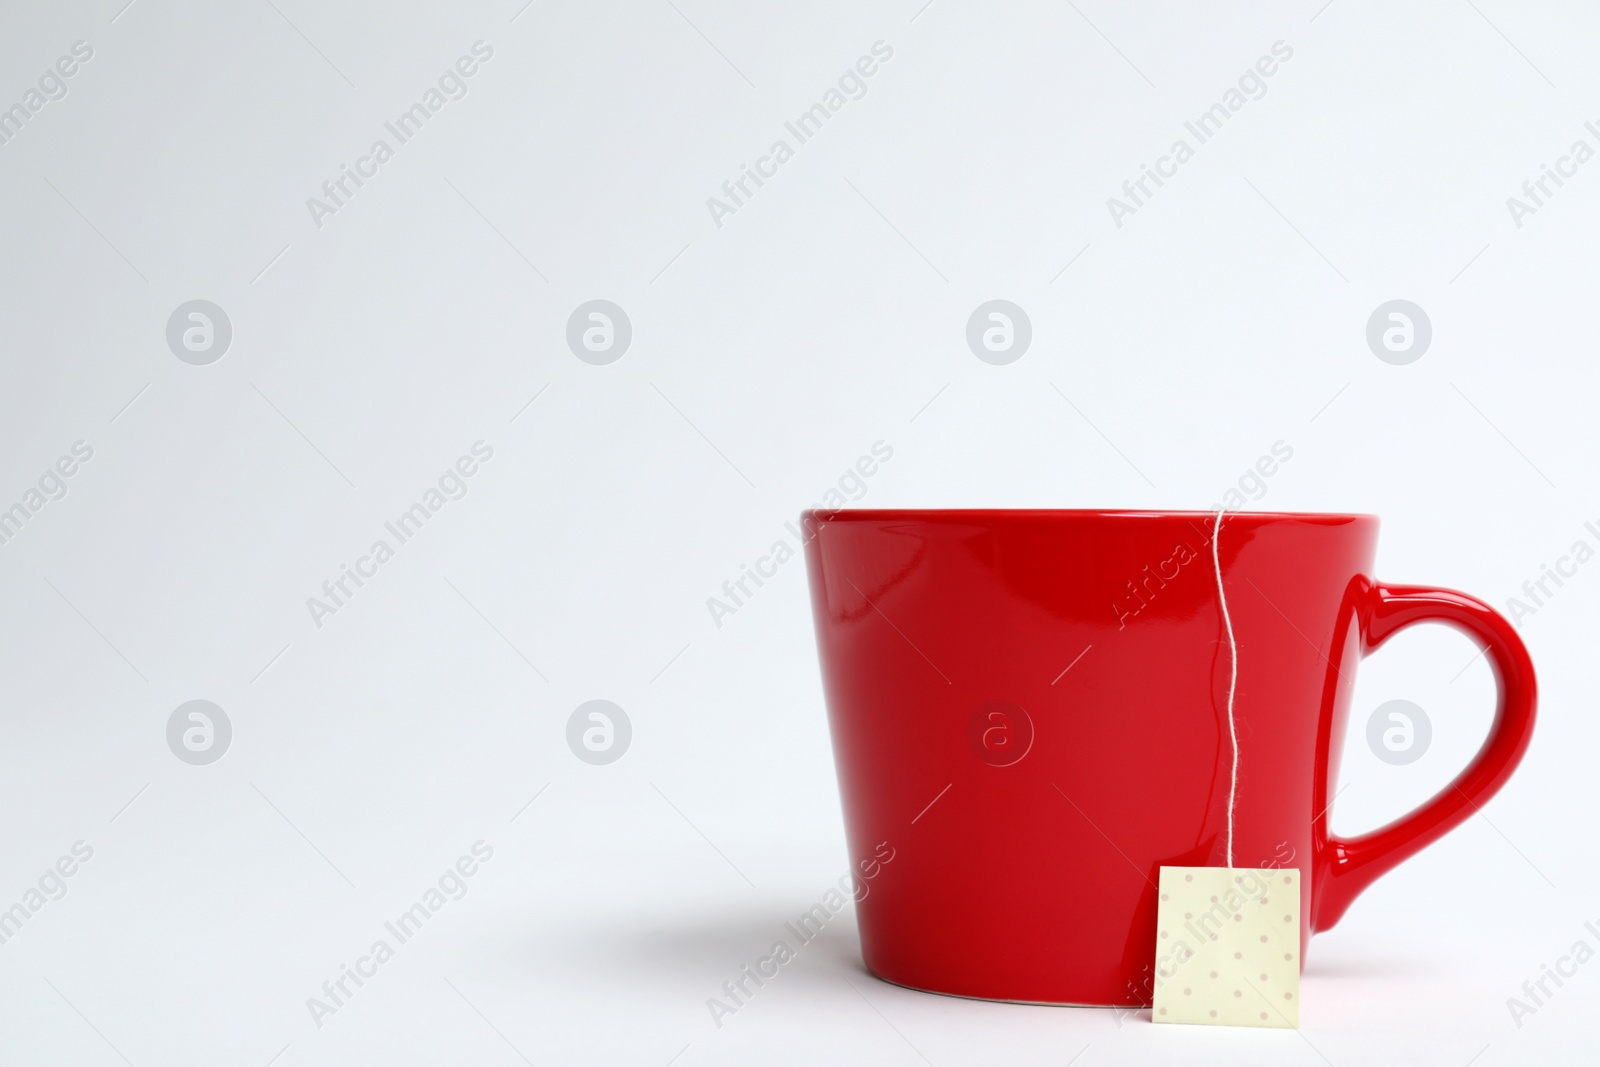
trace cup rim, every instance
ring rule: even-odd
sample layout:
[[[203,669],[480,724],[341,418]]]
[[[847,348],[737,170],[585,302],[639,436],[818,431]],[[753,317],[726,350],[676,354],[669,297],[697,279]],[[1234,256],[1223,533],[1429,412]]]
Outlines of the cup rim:
[[[1173,519],[1215,521],[1216,510],[996,508],[846,508],[838,509],[812,508],[802,511],[802,518],[808,521],[875,520],[897,521],[943,519],[989,520],[1027,517],[1074,518]],[[1226,510],[1225,521],[1243,519],[1260,521],[1279,520],[1302,520],[1322,523],[1379,522],[1379,516],[1372,513]]]

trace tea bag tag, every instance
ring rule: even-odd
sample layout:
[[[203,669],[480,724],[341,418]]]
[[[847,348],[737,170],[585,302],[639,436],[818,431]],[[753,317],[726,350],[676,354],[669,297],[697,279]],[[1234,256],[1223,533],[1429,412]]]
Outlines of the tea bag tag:
[[[1300,871],[1292,869],[1162,866],[1160,876],[1152,1017],[1154,1022],[1290,1028],[1299,1026],[1300,924]]]
[[[1160,876],[1152,1018],[1154,1022],[1297,1028],[1299,1015],[1300,886],[1298,869],[1234,868],[1235,807],[1238,793],[1239,751],[1235,707],[1238,672],[1238,654],[1221,570],[1219,545],[1224,509],[1217,509],[1211,543],[1219,610],[1229,646],[1230,672],[1226,706],[1231,764],[1227,811],[1226,867],[1160,867]]]

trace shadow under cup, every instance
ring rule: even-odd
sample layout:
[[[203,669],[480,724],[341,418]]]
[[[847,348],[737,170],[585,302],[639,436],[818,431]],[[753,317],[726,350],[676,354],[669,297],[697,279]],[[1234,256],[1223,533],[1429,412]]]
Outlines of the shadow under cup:
[[[857,906],[865,965],[877,976],[916,989],[989,999],[1088,1005],[1136,1005],[1150,1002],[1159,867],[1225,865],[1231,753],[1227,715],[1230,660],[1212,553],[1214,515],[1201,512],[859,510],[803,514],[818,648],[851,858],[866,863],[884,841],[896,851]],[[1239,868],[1294,867],[1301,871],[1301,960],[1311,932],[1332,926],[1370,881],[1468,817],[1504,783],[1525,750],[1534,720],[1535,682],[1528,655],[1510,625],[1479,600],[1447,590],[1382,585],[1371,577],[1378,520],[1361,514],[1231,513],[1223,520],[1217,549],[1239,663],[1235,708],[1239,763],[1233,854]],[[1371,834],[1343,840],[1329,834],[1328,819],[1357,661],[1402,627],[1425,620],[1456,626],[1484,646],[1501,686],[1495,724],[1472,765],[1422,808]]]

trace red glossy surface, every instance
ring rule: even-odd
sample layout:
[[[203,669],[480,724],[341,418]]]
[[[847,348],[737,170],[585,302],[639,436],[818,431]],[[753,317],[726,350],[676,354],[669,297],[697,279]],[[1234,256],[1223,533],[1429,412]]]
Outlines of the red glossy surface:
[[[1100,1005],[1148,1003],[1159,866],[1224,864],[1230,757],[1226,713],[1229,662],[1211,559],[1211,514],[1154,512],[868,510],[806,513],[807,551],[819,651],[851,857],[866,860],[883,840],[897,851],[857,906],[865,963],[879,977],[917,988],[982,998]],[[1505,782],[1527,746],[1535,714],[1532,664],[1510,625],[1479,601],[1454,592],[1379,585],[1370,577],[1378,522],[1372,516],[1236,513],[1224,521],[1219,552],[1240,659],[1236,704],[1240,757],[1235,865],[1298,867],[1302,876],[1302,948],[1313,930],[1329,928],[1372,880],[1467,817]],[[1486,646],[1501,687],[1496,721],[1481,752],[1455,782],[1416,812],[1376,832],[1344,841],[1326,827],[1357,660],[1400,628],[1422,620],[1455,624]]]

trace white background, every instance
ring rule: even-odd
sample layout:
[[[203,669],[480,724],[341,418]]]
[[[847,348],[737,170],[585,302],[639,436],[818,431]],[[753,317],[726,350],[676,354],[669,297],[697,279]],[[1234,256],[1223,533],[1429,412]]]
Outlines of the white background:
[[[1600,161],[1587,165],[1518,228],[1505,203],[1600,118],[1599,17],[1576,4],[1417,3],[985,5],[967,0],[756,5],[686,1],[407,4],[109,2],[11,5],[0,16],[0,107],[16,102],[79,39],[95,54],[0,152],[0,508],[16,503],[80,439],[94,456],[1,550],[0,909],[81,839],[94,855],[0,950],[0,1060],[26,1064],[669,1063],[1143,1063],[1590,1063],[1600,964],[1591,961],[1518,1027],[1506,1003],[1596,925],[1594,646],[1600,563],[1590,563],[1520,625],[1540,670],[1542,722],[1521,772],[1481,816],[1376,885],[1311,951],[1300,1033],[1163,1027],[1103,1010],[994,1005],[912,993],[868,977],[847,915],[720,1028],[705,1005],[846,870],[802,564],[793,560],[718,628],[705,605],[878,440],[894,449],[860,500],[867,506],[1209,507],[1279,439],[1295,450],[1254,507],[1381,514],[1380,578],[1461,587],[1502,607],[1598,520],[1592,319]],[[1341,833],[1370,828],[1418,803],[1462,767],[1488,727],[1494,682],[1464,637],[1407,632],[1363,667],[1334,820]],[[469,887],[319,1028],[306,1004],[479,839],[495,850]],[[306,603],[480,439],[494,458],[335,615],[314,625]],[[480,39],[494,56],[343,208],[317,225],[305,204]],[[1115,226],[1105,204],[1280,40],[1294,56],[1138,213]],[[734,215],[716,225],[705,203],[880,40],[894,57]],[[1390,698],[1422,705],[1435,735],[1421,761],[1390,767],[1365,747],[1365,718]],[[600,697],[627,710],[634,740],[619,762],[587,766],[564,740],[572,709]],[[1423,359],[1394,367],[1366,347],[1368,315],[1396,297],[1424,307],[1435,335]],[[967,316],[994,297],[1026,309],[1034,340],[1012,365],[982,363],[965,344]],[[166,746],[168,716],[197,697],[225,708],[234,738],[220,762],[191,767]],[[634,340],[616,363],[587,365],[566,347],[567,317],[596,297],[625,308]],[[194,367],[167,348],[168,315],[196,297],[224,308],[234,339],[219,362]]]

